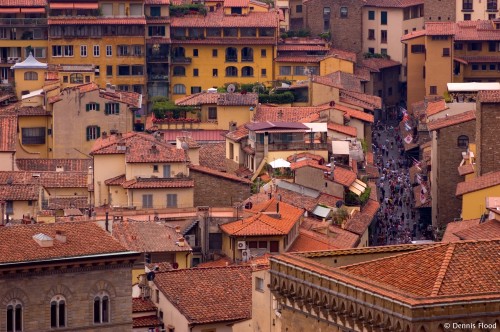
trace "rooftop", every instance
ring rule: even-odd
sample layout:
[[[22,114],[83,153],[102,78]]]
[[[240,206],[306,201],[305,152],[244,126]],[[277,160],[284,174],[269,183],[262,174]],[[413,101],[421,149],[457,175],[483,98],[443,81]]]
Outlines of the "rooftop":
[[[323,104],[325,105],[311,107],[301,106],[294,107],[286,106],[272,106],[260,105],[256,108],[254,117],[254,121],[259,122],[264,122],[268,121],[273,122],[312,122],[317,120],[320,118],[320,114],[322,111],[332,108],[327,104]]]
[[[258,104],[258,95],[255,93],[227,93],[205,92],[201,92],[184,97],[176,100],[175,103],[176,105],[187,106],[199,106],[209,104],[215,104],[219,106],[254,106]]]
[[[47,159],[43,158],[39,159],[28,159],[16,158],[16,163],[17,167],[21,170],[30,171],[56,171],[58,167],[62,167],[64,171],[87,172],[92,164],[92,159]]]
[[[190,170],[199,172],[211,175],[225,179],[234,181],[246,184],[253,184],[251,183],[253,182],[248,179],[236,176],[236,175],[230,173],[224,172],[214,169],[211,168],[198,165],[189,165]]]
[[[220,143],[216,143],[206,144],[202,145],[199,151],[199,162],[200,166],[206,167],[212,169],[220,171],[225,171],[226,167],[225,163],[226,157],[225,142]]]
[[[32,184],[41,185],[47,188],[88,188],[87,177],[87,172],[71,172],[67,171],[63,172],[49,171],[38,171],[34,172],[30,171],[0,171],[0,184],[5,184],[10,181],[14,184],[25,185]]]
[[[478,225],[480,223],[480,219],[471,219],[469,220],[464,220],[453,222],[451,222],[446,225],[446,229],[442,239],[442,242],[451,242],[460,241],[461,239],[457,236],[454,234],[461,231],[462,230],[470,228],[470,227]]]
[[[459,114],[450,116],[446,116],[442,118],[435,120],[427,122],[427,127],[430,131],[437,130],[451,126],[470,121],[475,120],[476,116],[475,114],[475,110],[470,110],[472,111],[467,111]]]
[[[457,184],[456,195],[459,196],[476,191],[495,186],[500,185],[500,170],[495,172],[490,172],[483,175]]]
[[[479,240],[496,239],[500,238],[500,220],[493,219],[485,222],[480,223],[476,225],[471,225],[471,227],[456,231],[454,234],[456,236],[461,240]]]
[[[404,8],[417,5],[424,4],[424,0],[368,0],[365,2],[365,6],[370,7],[392,8]]]
[[[190,188],[194,187],[194,181],[189,178],[135,178],[122,183],[122,187],[125,189],[152,189],[175,188]]]
[[[7,116],[0,116],[0,152],[12,152],[16,151],[16,144],[18,136],[17,130],[18,120],[17,116],[11,115]]]
[[[251,12],[247,15],[224,15],[223,9],[219,9],[213,12],[209,12],[205,15],[187,15],[183,17],[171,17],[171,27],[174,28],[180,27],[205,28],[203,27],[210,28],[243,27],[247,28],[254,27],[263,27],[276,28],[278,25],[278,12],[273,10],[266,12]]]
[[[370,225],[374,218],[380,207],[380,202],[369,199],[367,203],[363,206],[360,212],[356,213],[350,218],[345,221],[344,228],[345,229],[353,233],[360,235],[360,236],[364,234]]]
[[[343,134],[353,137],[357,137],[357,131],[356,127],[347,126],[331,122],[328,122],[328,130],[330,130]]]

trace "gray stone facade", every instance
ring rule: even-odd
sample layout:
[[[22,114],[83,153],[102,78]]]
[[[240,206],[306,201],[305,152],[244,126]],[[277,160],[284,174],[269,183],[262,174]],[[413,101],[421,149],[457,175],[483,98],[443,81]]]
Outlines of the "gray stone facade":
[[[456,1],[429,0],[426,0],[424,7],[424,22],[436,21],[434,22],[446,21],[455,22],[456,18]],[[458,19],[463,20],[463,17]]]
[[[251,188],[250,184],[224,178],[204,173],[191,169],[190,174],[191,178],[193,178],[195,183],[194,192],[194,206],[228,207],[229,206],[236,202],[242,202],[251,196]]]
[[[489,172],[500,170],[500,153],[498,133],[500,126],[500,103],[485,103],[480,104],[476,112],[476,120],[477,124],[476,129],[476,142],[477,162],[478,174],[482,175]]]

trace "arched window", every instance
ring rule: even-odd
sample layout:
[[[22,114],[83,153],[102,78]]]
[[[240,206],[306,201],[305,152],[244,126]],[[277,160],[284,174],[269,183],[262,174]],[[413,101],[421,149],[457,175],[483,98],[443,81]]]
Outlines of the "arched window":
[[[110,321],[110,300],[109,296],[106,292],[102,291],[94,297],[93,309],[94,307],[94,324],[109,323]]]
[[[24,80],[32,80],[30,81],[38,80],[38,73],[31,71],[29,71],[24,73]]]
[[[249,66],[246,66],[242,68],[242,76],[245,77],[249,77],[254,76],[254,72],[253,68]]]
[[[51,327],[53,328],[64,327],[66,326],[66,302],[64,296],[60,295],[58,295],[53,297],[50,303],[51,313]]]
[[[185,94],[186,92],[186,90],[185,85],[181,84],[178,84],[174,85],[173,89],[173,93],[176,94]]]
[[[457,140],[457,146],[460,148],[467,148],[469,143],[469,139],[468,136],[464,135],[460,135]]]
[[[173,76],[185,76],[186,74],[186,72],[185,67],[181,66],[175,66],[173,69]]]
[[[6,312],[7,316],[6,318],[7,332],[12,332],[23,331],[23,307],[22,303],[18,300],[14,299],[7,304],[7,310]]]
[[[232,47],[228,47],[227,49],[226,47],[225,61],[228,62],[237,62],[238,60],[238,53],[236,48]]]
[[[83,75],[78,73],[75,73],[70,75],[70,83],[75,84],[83,84]]]
[[[242,61],[253,61],[253,49],[249,47],[244,47],[241,51]]]
[[[185,56],[185,49],[182,47],[175,47],[173,50],[173,57],[176,58],[184,58]]]
[[[226,67],[226,76],[229,77],[237,77],[238,75],[238,70],[237,68],[233,66],[228,66],[230,67]]]

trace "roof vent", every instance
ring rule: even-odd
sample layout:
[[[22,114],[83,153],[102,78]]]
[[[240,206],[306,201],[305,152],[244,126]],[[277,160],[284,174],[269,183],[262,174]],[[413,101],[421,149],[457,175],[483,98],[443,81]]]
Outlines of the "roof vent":
[[[52,247],[53,245],[53,238],[47,235],[42,233],[38,233],[32,237],[38,244],[41,247]]]

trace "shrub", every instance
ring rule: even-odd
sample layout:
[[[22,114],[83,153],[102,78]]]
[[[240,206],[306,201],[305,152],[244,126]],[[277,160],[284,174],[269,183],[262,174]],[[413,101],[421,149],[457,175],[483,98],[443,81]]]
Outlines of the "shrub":
[[[294,99],[294,96],[292,92],[288,91],[283,93],[277,94],[259,94],[259,103],[267,103],[282,104],[286,104],[293,103]]]

